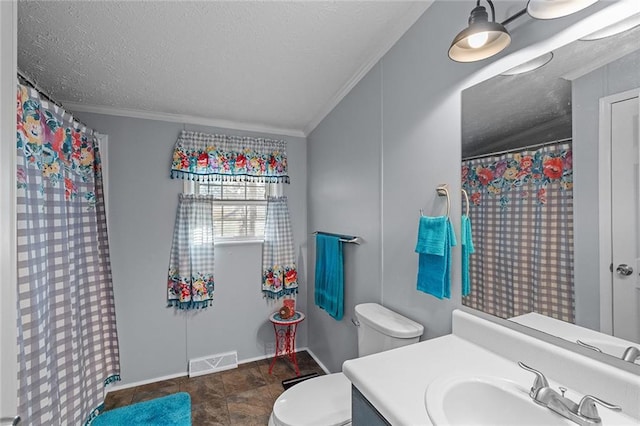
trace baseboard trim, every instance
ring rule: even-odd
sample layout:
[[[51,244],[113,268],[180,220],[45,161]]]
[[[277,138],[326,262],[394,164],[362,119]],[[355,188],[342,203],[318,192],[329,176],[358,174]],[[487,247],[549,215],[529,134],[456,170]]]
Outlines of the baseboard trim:
[[[106,386],[105,391],[107,393],[144,385],[160,381],[169,380],[181,377],[188,376],[188,371],[183,371],[185,372],[181,372],[169,375],[153,378],[125,384],[116,384],[117,382]]]
[[[298,349],[298,351],[302,350],[306,350],[315,361],[326,374],[331,374],[331,372],[319,359],[313,352],[310,348],[307,347]]]
[[[105,388],[105,396],[109,393],[157,382],[159,381],[175,379],[176,378],[188,376],[188,371],[177,373],[130,383],[122,384],[117,384],[117,382],[109,385]],[[307,346],[302,348],[296,348],[296,352],[307,351],[325,373],[330,375],[330,371],[318,359],[312,351]],[[249,363],[266,359],[272,359],[276,354],[272,353],[266,355],[248,358],[238,361],[238,365]]]

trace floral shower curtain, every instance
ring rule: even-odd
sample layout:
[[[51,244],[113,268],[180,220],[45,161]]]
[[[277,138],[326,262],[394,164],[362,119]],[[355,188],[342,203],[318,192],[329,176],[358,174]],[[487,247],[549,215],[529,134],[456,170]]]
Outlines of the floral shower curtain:
[[[574,322],[573,240],[573,186],[571,143],[565,143],[546,146],[537,150],[507,153],[503,155],[462,161],[462,187],[470,196],[470,217],[473,229],[475,252],[470,258],[471,294],[463,298],[463,304],[503,318],[508,318],[531,312],[536,312],[565,321]]]
[[[297,269],[295,259],[295,247],[286,196],[281,197],[272,197],[268,198],[265,228],[265,236],[263,246],[263,258],[262,267],[263,271],[262,286],[263,296],[273,299],[278,299],[286,295],[297,294],[298,288]]]
[[[17,224],[18,290],[19,412],[26,424],[81,424],[96,415],[102,407],[105,385],[119,379],[119,352],[110,264],[100,158],[97,142],[91,130],[81,127],[60,108],[42,100],[35,90],[19,85],[17,92]]]

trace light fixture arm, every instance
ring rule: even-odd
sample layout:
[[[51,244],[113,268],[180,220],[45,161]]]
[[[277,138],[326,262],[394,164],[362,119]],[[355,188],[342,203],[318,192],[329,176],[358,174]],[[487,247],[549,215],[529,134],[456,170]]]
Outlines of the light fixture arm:
[[[492,22],[495,22],[495,9],[492,0],[486,0],[486,1],[489,5],[491,10]],[[480,0],[477,1],[477,6],[481,5],[480,4]]]
[[[527,13],[527,9],[525,8],[521,10],[510,16],[500,23],[504,26],[512,22]]]

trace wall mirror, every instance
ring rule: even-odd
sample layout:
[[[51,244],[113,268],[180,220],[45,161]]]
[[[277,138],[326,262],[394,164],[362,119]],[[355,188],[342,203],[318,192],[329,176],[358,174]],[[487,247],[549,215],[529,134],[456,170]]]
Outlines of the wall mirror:
[[[640,182],[638,143],[640,76],[640,15],[621,20],[622,32],[602,37],[603,33],[575,41],[511,70],[462,91],[462,215],[470,218],[474,253],[463,250],[463,305],[531,327],[621,359],[630,344],[640,348]]]

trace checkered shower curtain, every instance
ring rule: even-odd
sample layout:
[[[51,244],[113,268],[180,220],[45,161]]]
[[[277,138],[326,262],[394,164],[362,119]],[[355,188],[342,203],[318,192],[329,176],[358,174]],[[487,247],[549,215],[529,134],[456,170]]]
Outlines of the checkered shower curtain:
[[[19,85],[17,93],[17,235],[18,329],[19,369],[18,412],[25,425],[81,425],[102,409],[105,385],[119,379],[119,353],[100,158],[97,142],[91,131],[73,122],[63,110],[40,99],[35,90]]]
[[[263,295],[269,298],[278,299],[286,295],[296,294],[298,290],[298,282],[295,258],[295,249],[286,196],[281,197],[272,197],[268,198],[263,251],[263,259],[262,266],[263,270],[262,287]]]
[[[205,308],[211,305],[213,299],[214,285],[214,195],[180,194],[171,251],[168,278],[168,305],[182,309]]]
[[[575,312],[573,268],[573,231],[572,152],[570,142],[548,146],[532,151],[513,152],[502,155],[464,161],[462,165],[462,186],[470,195],[470,214],[475,252],[470,257],[469,268],[472,293],[462,299],[464,305],[504,318],[535,312],[565,321],[575,322]]]

